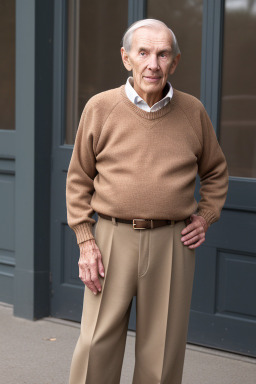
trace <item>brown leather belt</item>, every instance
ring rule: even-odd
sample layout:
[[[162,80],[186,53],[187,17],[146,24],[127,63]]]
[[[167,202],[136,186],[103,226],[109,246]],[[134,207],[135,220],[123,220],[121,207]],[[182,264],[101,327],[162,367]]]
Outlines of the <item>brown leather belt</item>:
[[[129,220],[117,218],[116,217],[114,221],[124,223],[131,224],[133,225],[133,229],[152,229],[163,226],[168,225],[173,225],[179,221],[181,220],[160,220],[152,219],[154,220],[148,219],[137,219]],[[112,217],[99,213],[98,214],[99,216],[103,218],[108,220],[112,220]],[[190,220],[188,217],[185,221],[186,224],[189,224]]]

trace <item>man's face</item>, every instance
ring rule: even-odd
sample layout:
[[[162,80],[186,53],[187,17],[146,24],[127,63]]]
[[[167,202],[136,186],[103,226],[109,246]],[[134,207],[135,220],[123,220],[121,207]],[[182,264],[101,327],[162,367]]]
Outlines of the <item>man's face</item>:
[[[171,46],[172,42],[172,38],[171,34],[167,28],[154,28],[142,27],[135,31],[133,35],[131,48],[128,54],[122,47],[121,51],[123,62],[127,70],[132,70],[134,81],[134,88],[139,95],[145,100],[149,97],[160,100],[162,97],[162,93],[167,81],[168,75],[173,74],[177,66],[180,56],[179,54],[176,58],[172,58],[172,50]]]

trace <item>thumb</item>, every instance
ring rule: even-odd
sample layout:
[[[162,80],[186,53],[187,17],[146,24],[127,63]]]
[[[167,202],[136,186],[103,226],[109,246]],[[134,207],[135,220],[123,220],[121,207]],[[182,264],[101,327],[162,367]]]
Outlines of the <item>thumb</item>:
[[[100,257],[98,257],[98,267],[99,273],[103,278],[104,276],[104,267],[102,262],[102,258]]]

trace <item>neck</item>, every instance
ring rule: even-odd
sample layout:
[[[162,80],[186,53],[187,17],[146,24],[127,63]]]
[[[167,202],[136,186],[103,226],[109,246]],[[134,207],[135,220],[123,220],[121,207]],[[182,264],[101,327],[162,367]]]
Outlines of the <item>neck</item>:
[[[147,103],[150,108],[156,103],[162,99],[168,92],[168,86],[166,82],[165,88],[156,93],[144,93],[139,89],[137,89],[136,85],[134,85],[134,89],[141,98]]]
[[[163,98],[163,91],[162,91],[157,94],[153,93],[154,94],[148,94],[141,95],[136,91],[139,95],[148,105],[151,109],[152,106]]]

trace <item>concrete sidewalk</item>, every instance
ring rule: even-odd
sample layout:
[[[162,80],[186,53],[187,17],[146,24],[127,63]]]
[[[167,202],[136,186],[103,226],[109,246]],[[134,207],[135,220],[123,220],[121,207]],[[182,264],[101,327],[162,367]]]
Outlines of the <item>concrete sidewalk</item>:
[[[0,302],[0,384],[67,384],[71,359],[79,333],[79,324],[67,321],[48,318],[34,322],[14,317],[12,313],[12,307]],[[249,358],[199,347],[187,345],[183,380],[183,384],[256,384],[256,359]],[[131,384],[134,364],[134,352],[135,338],[133,332],[128,333],[121,384]]]

